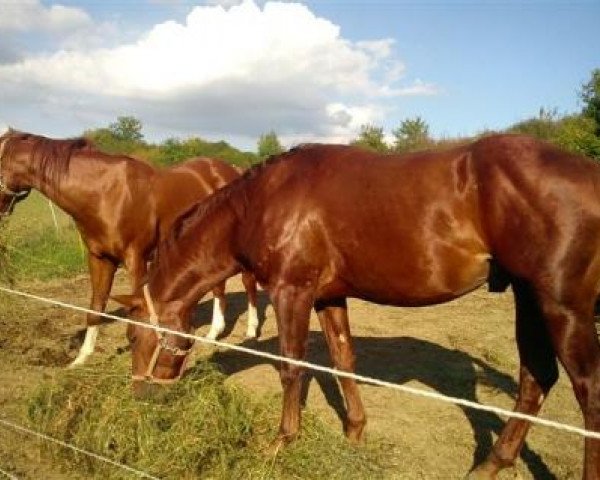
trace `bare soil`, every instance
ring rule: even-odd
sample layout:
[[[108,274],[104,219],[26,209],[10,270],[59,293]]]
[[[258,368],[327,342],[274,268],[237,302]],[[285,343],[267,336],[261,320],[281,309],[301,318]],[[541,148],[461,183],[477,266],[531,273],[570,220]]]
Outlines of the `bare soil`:
[[[512,293],[494,294],[479,290],[454,302],[438,306],[414,309],[384,307],[355,300],[350,300],[350,316],[357,358],[357,370],[360,374],[510,409],[514,406],[518,363],[514,333]],[[487,453],[505,421],[497,416],[370,385],[360,386],[368,418],[365,440],[378,439],[386,444],[395,460],[389,466],[389,479],[444,479],[461,478]],[[45,378],[63,374],[65,365],[74,358],[83,333],[83,314],[5,295],[0,296],[0,417],[23,423],[26,399],[37,384]],[[515,469],[506,470],[501,478],[580,478],[584,441],[578,436],[534,425]],[[229,376],[229,381],[244,386],[250,395],[281,391],[276,365],[260,358],[197,344],[194,355],[212,357]],[[60,471],[46,458],[39,454],[38,442],[0,426],[0,469],[24,478],[78,478]],[[228,283],[227,329],[221,340],[276,353],[278,348],[274,315],[263,292],[260,297],[261,332],[258,340],[244,340],[247,300],[237,277]],[[344,404],[336,381],[330,375],[309,373],[305,407],[317,412],[335,428],[342,428]],[[83,306],[87,306],[89,283],[85,275],[73,279],[21,284],[20,289]],[[542,416],[581,427],[581,416],[566,375],[561,370],[561,378],[542,408]],[[114,355],[127,355],[123,324],[109,323],[103,326],[92,363],[101,362]],[[330,366],[328,353],[315,316],[311,321],[309,361]],[[199,334],[207,333],[213,303],[206,299],[198,308]],[[124,276],[120,275],[113,292],[124,293],[128,291]]]

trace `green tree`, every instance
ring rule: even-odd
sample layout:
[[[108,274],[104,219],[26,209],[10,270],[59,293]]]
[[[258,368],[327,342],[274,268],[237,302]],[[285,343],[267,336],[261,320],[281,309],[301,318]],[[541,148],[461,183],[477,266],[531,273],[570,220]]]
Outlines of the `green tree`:
[[[110,124],[108,128],[115,138],[122,141],[135,143],[143,141],[142,124],[140,120],[132,116],[119,116],[116,122]]]
[[[600,137],[600,69],[596,69],[592,71],[591,78],[587,83],[582,86],[580,93],[580,97],[584,104],[583,114],[591,118],[595,121],[595,134]]]
[[[197,137],[192,137],[185,140],[181,140],[177,138],[170,138],[164,141],[158,148],[158,154],[153,158],[157,163],[163,165],[169,165],[183,161],[194,157],[203,156],[222,160],[232,164],[244,167],[248,166],[258,161],[257,156],[249,152],[243,152],[233,147],[224,141],[214,142],[210,142]]]
[[[371,150],[379,152],[386,152],[389,148],[384,139],[383,127],[376,126],[372,124],[366,124],[361,126],[361,130],[357,139],[351,142],[351,145],[359,146]]]
[[[408,152],[426,148],[432,144],[432,140],[429,135],[429,125],[419,116],[403,120],[400,126],[391,132],[394,136],[394,150],[400,152]]]
[[[276,155],[283,152],[283,148],[275,132],[271,130],[271,131],[265,134],[261,135],[257,143],[257,148],[258,156],[261,160],[266,158],[272,155]]]
[[[551,141],[556,138],[559,128],[559,122],[560,118],[556,109],[546,109],[542,107],[538,112],[538,116],[521,121],[508,128],[508,132],[513,133],[517,133],[531,135],[544,140]]]
[[[555,137],[551,141],[564,148],[570,151],[581,154],[600,160],[600,138],[595,134],[597,127],[594,119],[581,115],[571,115],[562,118],[558,123],[558,129]]]
[[[142,122],[134,117],[126,116],[119,116],[116,122],[110,124],[108,127],[88,130],[84,132],[84,136],[90,139],[101,150],[107,153],[114,154],[123,154],[130,155],[135,151],[147,148],[149,146],[143,141],[142,126]]]
[[[520,133],[530,135],[555,144],[574,153],[586,155],[593,158],[600,159],[600,138],[596,133],[597,126],[594,119],[583,114],[578,114],[559,116],[556,110],[546,110],[542,108],[536,117],[519,122],[506,130],[511,133]]]

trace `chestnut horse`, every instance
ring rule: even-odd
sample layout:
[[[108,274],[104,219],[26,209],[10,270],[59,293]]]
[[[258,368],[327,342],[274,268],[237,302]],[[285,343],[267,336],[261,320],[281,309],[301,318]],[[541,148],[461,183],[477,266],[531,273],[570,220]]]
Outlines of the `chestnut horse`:
[[[355,362],[347,312],[347,296],[387,305],[408,306],[430,305],[455,299],[487,283],[496,291],[512,286],[516,305],[516,335],[520,357],[519,390],[515,411],[536,415],[558,376],[557,358],[568,373],[588,430],[600,431],[600,348],[593,320],[593,306],[600,288],[600,165],[527,136],[495,135],[450,150],[402,155],[383,155],[348,146],[312,145],[298,147],[252,169],[178,220],[171,235],[158,246],[159,260],[152,266],[144,293],[120,300],[128,304],[130,313],[140,319],[152,310],[161,326],[186,332],[190,329],[190,309],[210,288],[243,269],[252,271],[269,294],[276,313],[281,355],[293,359],[305,358],[310,310],[315,307],[336,369],[353,372]],[[172,334],[158,334],[146,328],[129,327],[134,379],[163,380],[179,377],[191,341]],[[500,469],[513,464],[523,445],[530,422],[512,418],[507,421],[488,458],[471,473],[474,478],[494,478]],[[302,367],[282,363],[283,409],[278,440],[282,442],[295,438],[299,430]],[[340,378],[347,405],[346,436],[355,441],[361,438],[366,419],[356,382]],[[584,478],[600,479],[600,440],[585,438]],[[135,380],[134,389],[141,393],[149,383]]]
[[[104,311],[116,269],[121,262],[125,265],[134,291],[140,287],[146,274],[147,264],[159,239],[168,233],[175,219],[189,207],[240,176],[240,172],[229,164],[209,158],[197,158],[167,169],[157,169],[145,162],[121,155],[108,155],[100,152],[86,139],[55,140],[35,135],[10,130],[0,138],[0,214],[8,215],[18,201],[23,199],[32,188],[40,191],[73,218],[87,248],[92,290],[91,309]],[[224,329],[225,285],[220,283],[213,288],[215,299],[211,329],[208,336],[215,339]],[[101,317],[88,313],[86,335],[82,348],[71,366],[82,364],[93,351]],[[242,277],[249,296],[248,336],[255,337],[258,323],[256,312],[256,283],[249,273]]]

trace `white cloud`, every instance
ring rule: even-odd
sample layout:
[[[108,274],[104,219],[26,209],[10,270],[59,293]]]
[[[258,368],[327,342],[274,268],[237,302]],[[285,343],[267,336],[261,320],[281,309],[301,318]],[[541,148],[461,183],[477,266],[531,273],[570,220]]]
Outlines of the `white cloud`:
[[[251,0],[245,0],[241,4],[223,8],[227,1],[214,1],[219,6],[199,6],[192,9],[184,23],[169,21],[156,25],[136,41],[113,48],[64,49],[48,55],[32,56],[8,65],[0,65],[1,100],[10,102],[19,97],[28,98],[48,111],[52,109],[93,112],[109,117],[116,114],[134,114],[140,116],[145,125],[185,133],[255,136],[271,128],[289,138],[346,139],[357,132],[361,124],[374,122],[383,117],[384,107],[376,103],[392,96],[433,94],[435,86],[419,81],[405,87],[398,84],[405,74],[405,66],[394,57],[394,42],[390,38],[353,42],[342,37],[339,26],[326,19],[315,16],[306,6],[294,3],[268,2],[261,8]],[[41,9],[38,3],[29,0],[28,4]]]
[[[390,90],[389,94],[392,95],[415,96],[422,95],[430,96],[439,94],[440,92],[439,88],[435,85],[431,83],[426,83],[419,79],[416,79],[411,85]]]
[[[92,24],[91,19],[87,13],[81,9],[55,5],[48,7],[43,6],[38,0],[21,0],[17,1],[2,2],[2,14],[0,17],[0,31],[24,31],[37,30],[53,32],[60,32],[88,26]]]

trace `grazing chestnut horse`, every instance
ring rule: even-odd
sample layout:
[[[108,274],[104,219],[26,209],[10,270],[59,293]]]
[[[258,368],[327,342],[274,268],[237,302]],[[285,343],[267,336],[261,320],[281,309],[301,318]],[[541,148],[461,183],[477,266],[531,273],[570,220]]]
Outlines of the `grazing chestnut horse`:
[[[515,411],[536,415],[558,376],[557,359],[562,363],[570,378],[588,430],[600,431],[600,348],[593,320],[593,307],[600,288],[600,165],[527,136],[497,135],[445,151],[386,156],[348,146],[309,145],[294,149],[250,170],[178,220],[171,235],[158,246],[159,260],[152,268],[144,293],[124,300],[137,318],[153,311],[161,326],[186,332],[190,329],[190,309],[213,286],[243,269],[252,271],[269,293],[277,318],[281,354],[292,359],[305,358],[310,310],[315,307],[336,369],[353,372],[355,363],[347,313],[347,296],[387,305],[418,306],[450,301],[488,282],[494,291],[512,286],[516,305],[516,334],[520,358],[519,391]],[[133,379],[166,380],[179,377],[190,342],[185,338],[133,326],[127,331],[132,345]],[[510,418],[486,460],[471,473],[474,478],[494,478],[501,468],[514,464],[531,424],[522,420]],[[284,392],[279,441],[289,441],[299,433],[302,368],[283,363],[280,372]],[[352,441],[361,439],[366,417],[355,380],[342,378],[341,383],[347,406],[346,434]],[[584,478],[600,479],[600,440],[585,439]],[[133,387],[141,391],[147,383],[136,381]]]
[[[157,169],[145,162],[121,155],[108,155],[100,152],[86,139],[55,140],[35,135],[11,131],[0,137],[0,213],[9,215],[16,202],[24,198],[32,188],[37,189],[72,217],[87,247],[92,289],[91,310],[104,311],[117,266],[122,262],[128,272],[134,292],[140,287],[146,274],[147,264],[159,239],[168,233],[176,217],[197,202],[241,175],[236,168],[221,161],[205,158],[194,159],[168,169]],[[225,285],[221,282],[213,287],[215,298],[212,326],[208,336],[214,339],[224,328]],[[82,364],[94,349],[100,317],[88,313],[86,336],[82,347],[72,366]],[[249,297],[248,336],[255,337],[258,323],[256,312],[256,284],[251,275],[247,274],[243,278]]]

